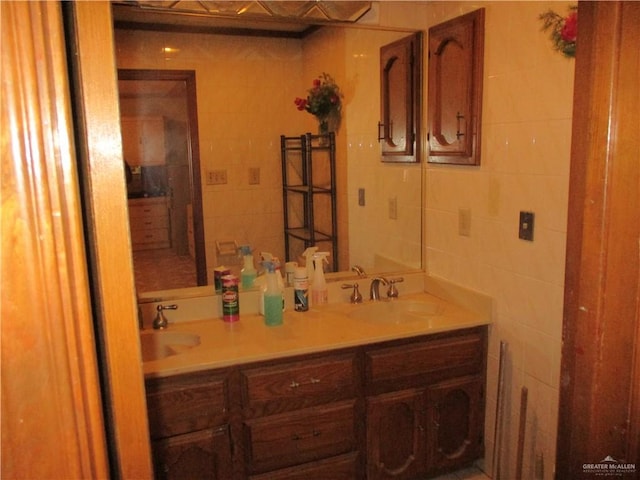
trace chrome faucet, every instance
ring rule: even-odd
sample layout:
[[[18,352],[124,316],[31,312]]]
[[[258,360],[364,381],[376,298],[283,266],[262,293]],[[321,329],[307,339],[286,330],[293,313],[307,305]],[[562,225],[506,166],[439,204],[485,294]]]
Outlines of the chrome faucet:
[[[358,265],[354,265],[351,269],[353,271],[360,277],[366,277],[366,273],[362,267]]]
[[[351,284],[343,284],[340,288],[345,289],[353,288],[353,291],[350,297],[350,303],[354,304],[361,303],[362,303],[362,296],[359,290],[359,285],[358,283],[355,283]]]
[[[370,287],[370,300],[375,301],[380,300],[379,285],[381,283],[386,286],[390,285],[388,281],[385,277],[376,277],[372,279]]]
[[[170,305],[157,305],[157,314],[153,322],[153,329],[163,329],[168,327],[168,322],[167,318],[163,315],[163,310],[176,310],[179,306],[175,304]]]

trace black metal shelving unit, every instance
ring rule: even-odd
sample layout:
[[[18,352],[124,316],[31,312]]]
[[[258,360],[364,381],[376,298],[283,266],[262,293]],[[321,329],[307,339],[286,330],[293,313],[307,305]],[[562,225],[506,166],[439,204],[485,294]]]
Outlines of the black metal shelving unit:
[[[314,245],[321,251],[330,251],[329,259],[330,271],[338,271],[337,238],[337,226],[335,134],[332,132],[324,135],[316,135],[309,133],[292,137],[281,135],[281,150],[283,189],[284,232],[286,261],[296,261],[305,249]]]

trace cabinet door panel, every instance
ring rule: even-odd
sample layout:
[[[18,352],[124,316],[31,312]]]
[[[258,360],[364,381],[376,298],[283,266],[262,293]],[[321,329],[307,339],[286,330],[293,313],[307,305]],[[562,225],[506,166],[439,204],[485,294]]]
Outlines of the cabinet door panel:
[[[189,480],[197,479],[220,480],[230,480],[232,470],[230,442],[227,425],[214,430],[207,430],[190,434],[182,435],[163,440],[153,442],[152,446],[156,479],[176,480],[180,479]]]
[[[483,8],[435,26],[429,29],[429,97],[428,101],[429,131],[429,162],[475,165],[480,165],[480,127],[481,123],[484,17]]]
[[[425,407],[423,390],[406,390],[367,398],[367,443],[368,479],[375,480],[412,478],[419,473],[425,471],[424,411]]]
[[[482,377],[473,376],[454,380],[429,387],[427,393],[429,408],[429,420],[428,424],[435,428],[430,428],[429,441],[429,462],[433,472],[443,471],[459,465],[473,461],[481,455],[483,446],[484,400],[484,383]]]
[[[414,162],[419,161],[419,144],[416,139],[420,124],[421,60],[421,47],[422,35],[418,33],[384,46],[380,50],[381,111],[381,121],[379,125],[379,137],[381,144],[383,162]]]

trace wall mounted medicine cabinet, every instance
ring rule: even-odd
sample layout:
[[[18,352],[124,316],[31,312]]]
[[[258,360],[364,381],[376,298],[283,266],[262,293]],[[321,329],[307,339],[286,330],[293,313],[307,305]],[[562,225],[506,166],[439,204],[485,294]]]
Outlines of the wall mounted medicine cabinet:
[[[429,28],[428,105],[428,144],[429,150],[428,163],[468,165],[480,165],[483,60],[484,42],[484,9],[480,9]]]

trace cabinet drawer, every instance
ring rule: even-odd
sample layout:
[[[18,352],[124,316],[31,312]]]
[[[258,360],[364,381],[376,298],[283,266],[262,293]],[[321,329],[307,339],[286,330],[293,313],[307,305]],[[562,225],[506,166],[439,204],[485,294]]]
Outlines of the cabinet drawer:
[[[131,229],[131,236],[132,244],[163,243],[169,243],[169,230],[166,228],[161,228],[159,229],[135,230]]]
[[[132,232],[137,231],[145,231],[153,229],[168,229],[169,223],[167,214],[160,216],[153,216],[134,218],[130,218],[130,229]]]
[[[156,439],[213,427],[225,423],[227,419],[228,400],[226,379],[219,377],[214,377],[210,374],[194,374],[156,379],[148,379],[145,384],[147,395],[147,405],[151,438]]]
[[[484,364],[484,355],[485,335],[479,330],[464,333],[454,337],[428,339],[416,342],[390,347],[377,349],[366,352],[366,381],[368,387],[375,386],[374,391],[387,387],[395,389],[424,385],[454,376],[459,376],[476,373],[482,371]]]
[[[249,480],[319,480],[323,479],[340,480],[352,480],[359,478],[358,473],[358,452],[351,453],[307,464],[258,475],[251,476]]]
[[[356,392],[356,382],[357,374],[355,364],[355,356],[350,354],[328,358],[283,364],[277,366],[252,369],[243,371],[242,376],[243,408],[248,416],[255,416],[276,413],[354,397]]]
[[[130,200],[129,207],[129,216],[131,220],[143,218],[156,216],[157,217],[168,216],[168,211],[166,202],[164,199],[159,203],[153,203],[141,205],[132,205]]]
[[[290,413],[275,415],[247,421],[244,425],[244,433],[247,447],[246,463],[251,473],[261,473],[300,464],[357,450],[355,430],[355,400],[341,403],[309,408]]]

